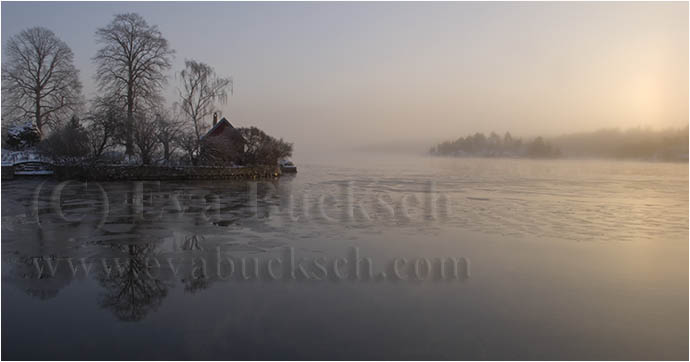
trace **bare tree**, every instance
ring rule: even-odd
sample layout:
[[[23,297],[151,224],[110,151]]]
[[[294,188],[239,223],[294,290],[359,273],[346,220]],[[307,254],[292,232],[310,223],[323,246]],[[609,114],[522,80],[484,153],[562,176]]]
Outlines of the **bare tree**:
[[[103,45],[93,59],[97,64],[97,71],[96,76],[100,90],[123,101],[126,105],[125,145],[127,155],[133,154],[134,116],[139,107],[158,103],[160,96],[159,92],[166,81],[165,71],[170,68],[174,52],[169,46],[168,42],[155,25],[151,26],[139,15],[135,13],[117,14],[111,23],[96,31],[97,40]]]
[[[158,132],[158,121],[147,112],[139,112],[135,114],[136,121],[134,125],[133,134],[133,140],[143,165],[149,165],[153,161],[153,157],[158,149],[159,143],[157,136]]]
[[[3,118],[10,121],[24,121],[28,118],[33,119],[40,134],[43,135],[45,125],[53,127],[60,121],[67,118],[78,110],[81,104],[81,84],[78,78],[78,71],[73,64],[73,51],[50,30],[42,27],[34,27],[23,31],[9,39],[3,56],[6,61],[2,65]]]
[[[189,127],[183,127],[177,137],[175,141],[178,147],[184,151],[187,160],[190,164],[194,165],[198,165],[199,140],[193,130]]]
[[[180,71],[179,75],[181,80],[181,88],[178,88],[180,99],[180,107],[187,120],[192,123],[193,130],[196,137],[196,152],[199,152],[199,143],[203,130],[207,126],[204,122],[215,110],[215,104],[217,101],[224,102],[227,100],[228,93],[232,93],[233,87],[233,80],[229,77],[219,77],[211,66],[204,63],[191,60],[185,60],[185,70]]]
[[[156,115],[158,125],[157,126],[157,138],[163,149],[163,158],[166,163],[169,163],[172,156],[177,146],[177,140],[182,131],[181,128],[181,122],[177,113],[162,108]]]
[[[87,130],[89,137],[89,143],[91,150],[91,155],[95,161],[99,159],[107,149],[117,144],[117,140],[121,138],[120,131],[120,126],[122,123],[122,109],[115,104],[110,100],[106,98],[97,98],[93,103],[92,108],[88,115],[89,124]]]

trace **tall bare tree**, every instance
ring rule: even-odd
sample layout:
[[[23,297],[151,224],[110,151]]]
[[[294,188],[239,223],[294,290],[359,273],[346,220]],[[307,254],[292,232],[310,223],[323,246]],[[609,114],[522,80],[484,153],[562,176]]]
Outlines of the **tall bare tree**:
[[[178,90],[180,98],[180,108],[182,112],[186,117],[187,121],[191,122],[197,142],[197,153],[199,148],[198,141],[200,140],[203,129],[207,127],[204,121],[216,110],[215,106],[216,102],[225,102],[228,96],[233,90],[233,81],[231,77],[222,77],[218,76],[212,67],[204,63],[191,60],[185,60],[185,68],[179,74],[181,82],[181,86]]]
[[[172,156],[176,149],[178,138],[182,131],[182,125],[178,115],[174,110],[172,111],[165,109],[161,109],[156,112],[156,120],[158,124],[157,132],[156,136],[163,149],[163,159],[166,163],[170,162]]]
[[[81,84],[78,78],[78,71],[73,64],[73,53],[67,44],[58,38],[51,30],[41,27],[34,27],[23,31],[9,39],[6,45],[2,67],[3,119],[10,122],[33,120],[39,133],[43,136],[46,125],[53,127],[60,121],[66,119],[78,110],[81,104]]]
[[[170,68],[174,51],[169,46],[168,42],[162,35],[157,26],[148,24],[141,16],[135,13],[117,14],[111,23],[96,31],[97,40],[103,45],[93,59],[97,65],[97,72],[96,76],[100,90],[126,104],[127,115],[125,129],[125,145],[127,154],[133,154],[133,138],[135,114],[140,106],[149,106],[156,103],[160,100],[160,90],[166,81],[165,71]]]

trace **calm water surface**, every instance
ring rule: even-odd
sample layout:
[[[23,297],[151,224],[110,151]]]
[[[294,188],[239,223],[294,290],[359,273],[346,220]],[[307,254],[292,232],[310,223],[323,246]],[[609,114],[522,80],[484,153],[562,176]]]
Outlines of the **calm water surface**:
[[[425,158],[358,154],[335,160],[298,159],[299,174],[265,182],[60,183],[42,179],[18,179],[2,183],[2,359],[385,359],[688,359],[688,164],[599,161],[553,161]],[[458,278],[443,280],[414,272],[414,262],[450,257],[466,261]],[[355,278],[348,265],[342,281],[331,267],[330,260],[351,258],[354,250],[372,262],[373,277]],[[262,271],[252,278],[252,260],[279,260],[277,281]],[[290,257],[308,264],[307,277],[288,265]],[[397,259],[403,265],[401,278],[391,272]],[[325,265],[324,271],[309,264],[317,259]],[[229,259],[235,263],[231,277]]]

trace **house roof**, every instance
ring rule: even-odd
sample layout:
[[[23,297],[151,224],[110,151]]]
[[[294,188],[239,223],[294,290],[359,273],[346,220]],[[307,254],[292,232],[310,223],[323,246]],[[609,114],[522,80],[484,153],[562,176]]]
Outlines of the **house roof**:
[[[219,121],[205,134],[200,138],[203,139],[207,136],[211,134],[223,124],[225,123],[228,125],[225,125],[229,127],[232,129],[234,128],[230,122],[224,117]]]

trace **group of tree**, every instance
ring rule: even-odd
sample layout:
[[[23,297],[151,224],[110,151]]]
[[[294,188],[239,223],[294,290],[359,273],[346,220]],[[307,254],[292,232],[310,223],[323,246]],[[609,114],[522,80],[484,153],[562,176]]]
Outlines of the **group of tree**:
[[[447,141],[432,147],[429,152],[433,155],[446,156],[467,156],[490,157],[519,157],[548,158],[559,157],[561,154],[559,148],[553,146],[541,137],[537,137],[528,142],[524,142],[519,138],[513,138],[508,131],[502,138],[494,132],[487,137],[482,133],[477,133],[456,139],[455,141]]]
[[[179,99],[171,107],[167,107],[161,94],[168,81],[167,73],[172,66],[174,51],[157,26],[148,24],[138,13],[117,14],[110,23],[96,31],[95,36],[100,47],[92,59],[96,66],[96,79],[99,93],[87,103],[84,99],[78,71],[73,64],[74,56],[69,46],[48,29],[41,27],[30,28],[10,38],[6,44],[2,67],[2,103],[3,147],[17,149],[36,147],[60,161],[88,160],[94,162],[139,162],[145,164],[178,162],[223,164],[222,157],[202,157],[202,137],[209,128],[211,115],[218,111],[217,104],[225,102],[233,90],[233,78],[218,75],[212,66],[195,60],[187,60],[183,69],[174,74],[179,81],[178,90]],[[239,130],[242,135],[255,137],[247,140],[248,151],[241,159],[233,158],[233,162],[256,163],[269,162],[276,158],[289,157],[292,151],[292,144],[274,138],[253,127]]]

